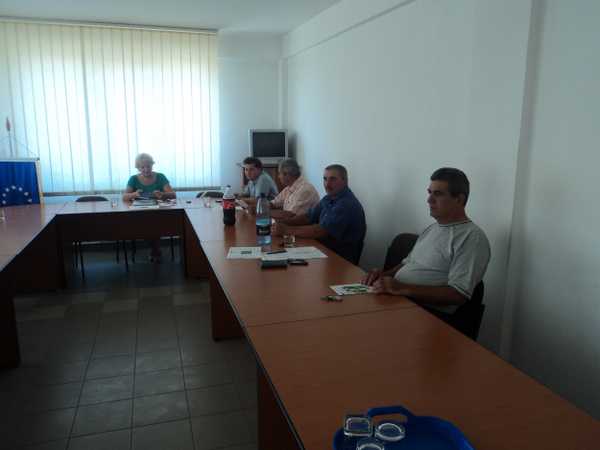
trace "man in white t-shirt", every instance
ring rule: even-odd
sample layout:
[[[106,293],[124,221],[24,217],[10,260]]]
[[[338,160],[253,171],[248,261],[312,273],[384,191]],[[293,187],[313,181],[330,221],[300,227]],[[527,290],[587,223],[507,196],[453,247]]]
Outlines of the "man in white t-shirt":
[[[428,192],[428,202],[431,215],[436,221],[421,234],[410,254],[397,266],[385,272],[375,269],[369,272],[363,281],[366,285],[372,285],[376,293],[382,293],[405,296],[442,312],[451,314],[462,304],[470,298],[476,285],[483,279],[490,257],[490,245],[483,231],[466,216],[465,209],[469,194],[469,181],[462,171],[452,168],[440,168],[432,174]]]

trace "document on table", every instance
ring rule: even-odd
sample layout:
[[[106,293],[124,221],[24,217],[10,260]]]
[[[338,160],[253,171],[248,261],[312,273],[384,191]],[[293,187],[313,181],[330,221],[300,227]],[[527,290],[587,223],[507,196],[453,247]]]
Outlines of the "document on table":
[[[227,257],[227,259],[261,259],[261,247],[230,247]]]
[[[132,204],[131,206],[130,204],[130,209],[140,210],[143,209],[158,209],[161,207],[157,204],[151,205],[140,205]]]
[[[267,252],[262,254],[262,259],[266,261],[272,261],[292,259],[314,259],[327,258],[327,256],[315,247],[310,246],[308,247],[300,247],[288,248],[281,252],[271,253]]]
[[[372,287],[358,283],[353,284],[337,285],[330,286],[331,289],[339,295],[350,295],[372,293]]]

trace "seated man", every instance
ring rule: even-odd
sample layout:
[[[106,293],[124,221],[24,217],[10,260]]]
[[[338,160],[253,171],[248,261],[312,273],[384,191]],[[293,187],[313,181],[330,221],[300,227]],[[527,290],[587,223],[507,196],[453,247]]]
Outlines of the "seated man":
[[[291,234],[300,237],[319,239],[324,245],[354,264],[358,264],[362,250],[366,229],[365,215],[361,204],[348,187],[347,172],[343,166],[335,164],[326,167],[323,176],[324,187],[327,194],[318,204],[309,210],[307,214],[297,215],[289,219],[280,219],[273,227],[273,235]]]
[[[397,266],[385,272],[375,269],[368,273],[363,282],[374,287],[374,292],[405,296],[443,313],[451,314],[462,304],[470,298],[476,285],[483,279],[490,257],[490,246],[485,233],[466,216],[465,209],[469,194],[469,181],[462,171],[452,168],[440,168],[432,174],[428,192],[428,202],[431,215],[436,221],[421,234],[410,254]]]
[[[289,158],[281,161],[278,168],[278,176],[281,183],[285,187],[275,198],[271,203],[272,210],[271,214],[274,219],[290,219],[297,215],[305,215],[309,209],[316,205],[319,201],[319,195],[314,186],[302,177],[300,168],[298,164],[294,159]]]
[[[244,174],[248,180],[248,182],[240,196],[240,198],[246,202],[251,207],[255,206],[258,198],[264,193],[267,198],[271,200],[279,193],[276,185],[270,175],[263,170],[262,162],[258,158],[250,157],[246,157],[243,162]]]

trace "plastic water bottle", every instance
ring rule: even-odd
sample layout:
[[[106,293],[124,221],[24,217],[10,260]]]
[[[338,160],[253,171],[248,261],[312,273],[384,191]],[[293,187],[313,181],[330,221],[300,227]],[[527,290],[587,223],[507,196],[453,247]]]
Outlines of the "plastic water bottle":
[[[262,193],[258,201],[256,208],[256,223],[257,241],[257,245],[261,247],[269,247],[271,244],[271,224],[270,207],[269,202],[264,193]]]
[[[231,187],[228,185],[223,196],[222,202],[223,212],[223,223],[226,225],[234,225],[236,222],[235,196],[231,192]]]

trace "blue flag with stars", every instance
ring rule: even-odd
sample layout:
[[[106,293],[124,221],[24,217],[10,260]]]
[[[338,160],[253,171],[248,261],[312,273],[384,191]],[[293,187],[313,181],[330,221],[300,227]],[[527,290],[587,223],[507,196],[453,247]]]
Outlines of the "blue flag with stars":
[[[36,166],[36,162],[32,160],[17,160],[13,161],[0,161],[0,206],[10,206],[40,203]]]

